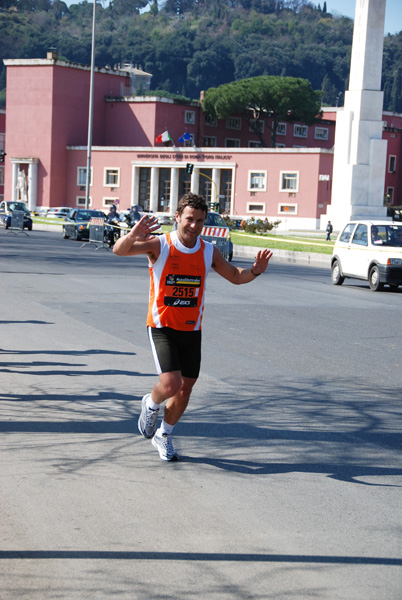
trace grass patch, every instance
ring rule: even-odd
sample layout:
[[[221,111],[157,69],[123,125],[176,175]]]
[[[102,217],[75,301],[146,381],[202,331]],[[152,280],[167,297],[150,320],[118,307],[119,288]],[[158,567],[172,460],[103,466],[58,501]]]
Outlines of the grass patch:
[[[49,218],[49,219],[45,217],[41,218],[42,217],[32,217],[33,223],[39,224],[50,225],[58,225],[62,226],[64,222],[64,219],[53,218]]]
[[[255,234],[251,234],[242,232],[232,231],[230,236],[234,245],[259,247],[273,249],[279,249],[298,252],[316,253],[332,255],[334,242],[328,242],[315,237],[293,238],[295,237],[288,238],[284,236],[267,234],[263,236]]]

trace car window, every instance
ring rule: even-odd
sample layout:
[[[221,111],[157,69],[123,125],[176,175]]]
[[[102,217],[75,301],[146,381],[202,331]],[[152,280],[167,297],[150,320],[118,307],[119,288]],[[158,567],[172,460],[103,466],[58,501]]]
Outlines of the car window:
[[[204,223],[205,227],[206,226],[228,227],[227,226],[224,220],[220,215],[212,213],[208,213],[207,217]]]
[[[368,229],[367,225],[363,224],[359,224],[357,227],[353,236],[352,242],[353,244],[357,244],[363,246],[367,246],[368,244]]]
[[[371,238],[372,244],[377,245],[385,245],[389,244],[389,236],[387,230],[389,226],[383,225],[371,225]]]
[[[389,243],[394,246],[398,247],[402,247],[402,227],[393,225],[388,227]]]
[[[76,220],[81,221],[89,221],[91,217],[91,215],[89,212],[85,211],[79,211],[76,216]]]
[[[339,239],[340,242],[344,242],[348,243],[350,241],[351,235],[356,225],[355,223],[350,223],[348,224],[347,224],[342,233]]]
[[[29,212],[25,204],[20,202],[9,202],[8,205],[10,211],[18,211]]]

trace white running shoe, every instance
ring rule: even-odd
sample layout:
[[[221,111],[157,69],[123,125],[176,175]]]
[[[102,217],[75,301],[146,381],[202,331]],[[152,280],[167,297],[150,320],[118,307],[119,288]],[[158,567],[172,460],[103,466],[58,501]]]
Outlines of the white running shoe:
[[[171,435],[166,433],[159,436],[157,432],[152,439],[152,443],[154,447],[158,450],[161,460],[169,461],[173,461],[178,460],[178,456],[175,450],[171,439]]]
[[[147,400],[150,396],[150,394],[146,394],[142,399],[142,406],[141,413],[138,420],[138,428],[140,432],[144,437],[149,439],[153,437],[155,433],[158,415],[159,413],[159,408],[155,410],[149,409],[146,404]]]

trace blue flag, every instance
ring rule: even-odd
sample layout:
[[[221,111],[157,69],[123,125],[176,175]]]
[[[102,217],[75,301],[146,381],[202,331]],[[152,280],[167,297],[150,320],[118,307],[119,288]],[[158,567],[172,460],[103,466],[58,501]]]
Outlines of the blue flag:
[[[177,140],[181,143],[185,141],[189,141],[191,140],[191,136],[189,132],[186,132]]]

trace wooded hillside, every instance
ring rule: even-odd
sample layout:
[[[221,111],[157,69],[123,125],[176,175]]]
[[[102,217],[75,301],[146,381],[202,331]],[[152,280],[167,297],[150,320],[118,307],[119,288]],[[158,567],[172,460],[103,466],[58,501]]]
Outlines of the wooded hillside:
[[[140,10],[147,5],[146,0],[113,0],[109,7],[97,6],[96,31],[96,65],[100,67],[117,65],[127,62],[135,64],[153,74],[152,89],[163,90],[198,100],[200,91],[236,80],[263,75],[289,76],[309,79],[314,90],[323,90],[323,104],[342,105],[344,91],[347,87],[353,29],[353,22],[348,18],[328,13],[325,2],[317,6],[305,0],[168,0],[161,11],[155,1],[149,12],[140,14]],[[62,0],[2,0],[0,12],[0,58],[44,58],[50,46],[56,48],[61,58],[90,65],[92,4],[86,1],[68,8]],[[386,36],[384,45],[383,87],[385,95],[384,109],[402,112],[402,33]],[[0,103],[5,104],[5,66],[0,62]]]

